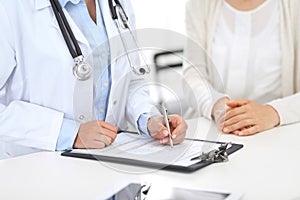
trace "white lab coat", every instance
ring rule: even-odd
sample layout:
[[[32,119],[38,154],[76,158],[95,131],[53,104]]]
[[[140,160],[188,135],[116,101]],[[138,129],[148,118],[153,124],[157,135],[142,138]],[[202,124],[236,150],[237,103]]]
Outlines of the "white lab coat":
[[[75,81],[72,71],[74,62],[68,50],[51,7],[49,0],[16,0],[4,1],[0,0],[0,124],[0,140],[13,141],[19,145],[48,150],[55,150],[56,144],[64,117],[73,119],[73,92]],[[126,128],[126,118],[134,125],[142,113],[148,112],[154,107],[149,102],[147,89],[134,90],[143,83],[143,79],[133,74],[125,57],[121,57],[116,63],[112,63],[112,86],[107,114],[107,121],[121,128]],[[116,27],[111,18],[108,1],[100,1],[109,39],[117,35]],[[91,50],[86,39],[69,15],[65,12],[67,19],[82,50],[84,55],[88,55]],[[132,9],[128,1],[124,0],[122,3],[130,18],[133,19]],[[112,52],[118,52],[118,49],[112,49]]]

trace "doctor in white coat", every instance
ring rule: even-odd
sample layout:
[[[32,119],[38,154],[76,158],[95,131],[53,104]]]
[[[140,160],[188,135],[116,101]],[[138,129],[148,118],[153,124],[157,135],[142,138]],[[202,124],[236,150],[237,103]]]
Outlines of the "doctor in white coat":
[[[104,106],[106,111],[102,118],[82,124],[76,129],[74,118],[73,105],[73,92],[76,79],[72,73],[74,61],[68,49],[56,19],[49,0],[0,0],[0,139],[15,142],[20,145],[45,150],[61,150],[71,148],[102,148],[111,144],[116,137],[118,129],[126,129],[126,120],[135,125],[141,134],[150,135],[164,144],[169,144],[168,135],[162,116],[158,116],[149,102],[147,89],[135,90],[143,84],[143,79],[132,72],[126,57],[122,58],[111,64],[109,80],[111,79],[110,90],[106,93],[107,97]],[[117,28],[112,20],[107,0],[59,0],[67,19],[84,56],[88,56],[97,42],[93,42],[86,34],[86,27],[89,22],[92,28],[90,34],[101,28],[99,34],[106,35],[107,39],[118,36]],[[177,115],[169,116],[169,120],[175,145],[183,141],[186,133],[187,126],[183,119]],[[122,4],[129,17],[130,22],[134,24],[134,18],[130,4],[128,0],[123,0]],[[85,21],[83,13],[75,13],[84,6],[90,18]],[[105,52],[110,54],[109,45]],[[99,108],[95,111],[103,110]]]

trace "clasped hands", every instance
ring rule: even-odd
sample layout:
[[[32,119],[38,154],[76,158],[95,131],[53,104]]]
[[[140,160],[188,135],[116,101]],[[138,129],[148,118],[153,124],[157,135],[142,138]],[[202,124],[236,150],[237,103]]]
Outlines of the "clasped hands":
[[[113,143],[117,136],[118,128],[115,126],[106,122],[98,120],[88,122],[80,126],[74,143],[72,148],[86,149],[84,148],[93,149],[100,149],[108,146]],[[164,123],[164,120],[162,116],[154,116],[150,117],[147,123],[148,130],[151,136],[162,144],[167,146],[169,143],[169,134],[167,129]],[[169,115],[168,117],[171,131],[172,135],[173,143],[176,144],[181,143],[184,139],[186,134],[187,126],[186,122],[178,115]]]
[[[276,110],[272,106],[268,105],[262,105],[250,100],[232,100],[232,101],[227,98],[221,98],[215,105],[213,109],[212,114],[218,127],[222,132],[227,134],[232,133],[236,135],[242,136],[246,136],[255,134],[272,128],[280,124],[280,119],[278,114]]]

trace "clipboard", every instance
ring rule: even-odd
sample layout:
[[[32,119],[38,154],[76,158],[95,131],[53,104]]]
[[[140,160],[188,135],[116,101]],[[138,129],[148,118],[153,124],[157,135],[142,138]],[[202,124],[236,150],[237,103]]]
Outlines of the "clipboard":
[[[108,162],[122,164],[137,166],[142,167],[159,169],[180,172],[185,173],[189,173],[193,172],[210,165],[214,163],[218,163],[218,161],[206,160],[199,160],[189,165],[183,165],[174,163],[168,164],[150,161],[143,160],[127,157],[121,157],[113,155],[105,154],[101,155],[97,154],[92,151],[87,150],[86,149],[84,153],[79,151],[73,150],[68,150],[60,154],[63,156],[78,158],[103,161]],[[198,142],[204,144],[211,144],[215,146],[227,144],[228,143],[222,142],[210,141],[206,140],[185,138],[185,142],[192,142],[197,144]],[[226,149],[226,153],[228,156],[232,154],[242,148],[244,146],[241,144],[230,143],[230,147]],[[201,155],[201,151],[197,154]],[[156,143],[157,141],[152,140]],[[162,144],[157,144],[160,145]]]

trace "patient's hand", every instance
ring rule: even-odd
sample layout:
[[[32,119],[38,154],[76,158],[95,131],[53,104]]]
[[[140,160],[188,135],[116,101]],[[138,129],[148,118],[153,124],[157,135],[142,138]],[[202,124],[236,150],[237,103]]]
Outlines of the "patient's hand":
[[[252,101],[248,100],[236,100],[232,101],[228,101],[227,106],[231,108],[226,112],[223,129],[221,130],[225,133],[233,133],[237,135],[244,136],[250,135],[270,129],[280,124],[280,119],[278,114],[276,110],[272,106],[268,105],[262,105]]]

